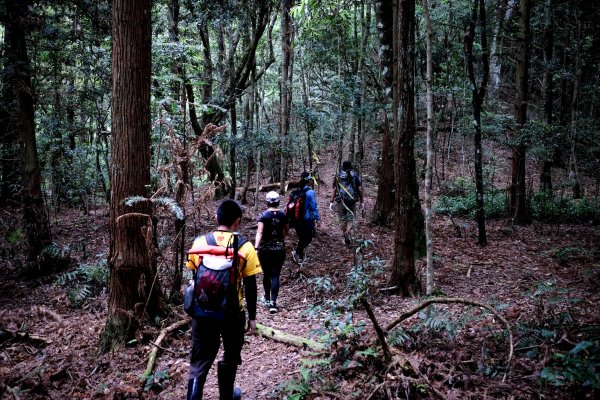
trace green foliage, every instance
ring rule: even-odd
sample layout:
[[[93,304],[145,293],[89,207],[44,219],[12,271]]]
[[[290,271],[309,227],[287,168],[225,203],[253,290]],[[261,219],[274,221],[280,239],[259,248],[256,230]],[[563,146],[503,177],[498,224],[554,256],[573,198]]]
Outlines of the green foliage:
[[[556,223],[584,223],[592,225],[600,224],[600,199],[592,200],[585,198],[577,200],[567,197],[552,197],[548,192],[536,192],[532,197],[531,206],[533,217],[541,221]]]
[[[331,359],[324,359],[319,358],[315,359],[302,359],[299,371],[300,373],[300,379],[286,381],[277,385],[276,390],[277,398],[295,399],[300,400],[304,398],[311,393],[312,389],[311,384],[314,380],[318,380],[322,382],[319,372],[326,368],[330,367],[331,363]]]
[[[164,389],[165,384],[169,382],[171,378],[167,370],[158,370],[153,374],[144,379],[144,391],[149,392],[147,391],[151,391],[159,392]]]
[[[65,273],[59,276],[56,280],[57,285],[68,289],[68,297],[73,307],[81,306],[85,300],[89,299],[93,296],[98,294],[101,290],[107,286],[109,273],[108,269],[106,265],[106,260],[103,260],[93,265],[87,264],[81,264],[74,270]]]
[[[433,209],[438,213],[445,214],[457,217],[465,217],[474,218],[476,209],[476,194],[474,182],[463,177],[458,177],[452,182],[450,182],[444,190],[447,194],[440,195]],[[485,191],[484,200],[484,205],[486,217],[491,218],[500,217],[505,214],[505,196],[503,191],[497,190],[488,190]]]
[[[557,260],[560,265],[566,265],[571,259],[576,258],[583,258],[592,259],[592,254],[588,251],[579,247],[568,247],[557,248],[547,251],[545,254],[552,257]]]
[[[540,373],[540,380],[554,386],[563,387],[574,387],[580,393],[578,394],[600,390],[600,341],[583,341],[578,343],[569,351],[565,353],[555,353],[550,362]]]
[[[7,233],[6,239],[10,244],[14,245],[18,244],[23,238],[24,236],[23,232],[18,228],[14,228],[16,229],[9,230],[8,235]]]

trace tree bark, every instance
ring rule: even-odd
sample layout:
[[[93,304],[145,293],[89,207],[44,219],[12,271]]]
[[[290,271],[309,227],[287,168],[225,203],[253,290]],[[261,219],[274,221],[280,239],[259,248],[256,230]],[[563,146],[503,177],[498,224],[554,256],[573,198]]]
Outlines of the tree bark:
[[[475,164],[474,162],[476,190],[476,219],[478,227],[478,245],[487,245],[487,240],[485,224],[484,192],[483,179],[483,165],[481,119],[481,114],[489,77],[489,53],[486,30],[487,30],[485,7],[485,0],[473,0],[471,16],[465,38],[465,52],[468,76],[471,83],[474,132]],[[475,75],[473,47],[475,39],[477,23],[479,24],[481,55],[481,75],[479,85]]]
[[[20,202],[21,183],[19,161],[19,137],[16,122],[16,105],[14,87],[15,74],[10,72],[15,62],[14,57],[14,51],[11,51],[11,37],[14,37],[16,33],[14,24],[9,21],[1,21],[5,28],[3,60],[2,63],[3,68],[2,75],[2,87],[0,109],[0,171],[2,178],[0,182],[0,207],[4,207],[8,203],[16,204]]]
[[[383,112],[384,116],[381,131],[383,135],[382,142],[381,158],[378,167],[378,187],[376,199],[372,214],[372,221],[377,224],[385,226],[390,225],[394,219],[395,189],[389,190],[395,187],[394,168],[390,168],[394,163],[394,156],[392,140],[393,130],[389,123],[394,119],[390,112],[384,107]],[[383,92],[382,104],[388,104],[393,98],[393,20],[394,10],[392,1],[378,0],[375,2],[376,24],[378,32],[379,49],[378,53],[380,61],[383,80]]]
[[[147,197],[150,180],[150,95],[151,73],[151,0],[114,0],[112,4],[113,32],[112,65],[113,88],[112,107],[112,147],[109,257],[108,262],[110,270],[108,318],[101,336],[100,348],[103,352],[123,346],[134,337],[144,317],[145,306],[152,317],[158,313],[158,289],[150,290],[154,276],[155,260],[153,256],[152,239],[151,205],[149,200],[137,201],[131,206],[125,205],[125,200],[133,196]]]
[[[515,118],[518,130],[522,129],[527,121],[528,87],[529,65],[530,52],[529,48],[530,42],[530,0],[521,0],[519,4],[519,30],[517,41],[516,93],[515,112]],[[526,196],[526,157],[527,147],[521,142],[513,146],[512,151],[511,180],[511,196],[510,209],[514,222],[518,224],[528,223],[530,217],[528,212],[528,208]]]
[[[544,111],[546,122],[550,127],[554,122],[553,111],[554,92],[554,69],[553,65],[554,61],[554,0],[545,0],[545,7],[544,46],[544,63],[545,65],[543,79]],[[552,177],[552,161],[554,157],[554,151],[550,150],[543,155],[540,176],[540,190],[552,196],[553,192]]]
[[[432,175],[434,154],[433,143],[434,143],[433,136],[434,103],[433,90],[433,33],[428,0],[423,0],[423,11],[426,34],[426,99],[427,107],[426,160],[425,183],[425,223],[426,227],[425,231],[426,235],[426,294],[432,294],[434,287],[433,248],[432,209],[431,191],[432,189]]]
[[[398,287],[402,295],[409,296],[417,294],[420,290],[415,267],[415,219],[413,214],[415,209],[414,194],[416,175],[414,156],[414,137],[416,132],[415,111],[414,107],[415,103],[414,66],[415,58],[415,0],[400,0],[395,11],[394,31],[396,34],[394,42],[394,57],[397,61],[394,67],[394,155],[396,199],[395,208],[396,212],[394,254],[390,284]]]
[[[288,148],[288,132],[290,124],[290,110],[292,90],[292,70],[291,66],[293,34],[292,17],[290,12],[293,5],[293,0],[282,0],[281,21],[281,35],[282,57],[280,89],[280,109],[279,134],[283,149]],[[287,177],[287,168],[288,154],[284,150],[281,154],[280,175],[281,188],[283,188]]]
[[[21,160],[21,190],[20,197],[22,202],[24,222],[28,246],[28,260],[32,263],[40,262],[39,257],[45,247],[50,244],[51,237],[47,211],[45,207],[41,184],[42,180],[36,141],[34,110],[34,90],[31,79],[30,61],[27,52],[26,37],[29,29],[27,21],[31,18],[30,11],[32,4],[32,0],[13,0],[7,2],[7,19],[5,23],[6,60],[8,61],[6,67],[8,86],[14,96],[14,118],[10,120],[18,133],[19,153]]]

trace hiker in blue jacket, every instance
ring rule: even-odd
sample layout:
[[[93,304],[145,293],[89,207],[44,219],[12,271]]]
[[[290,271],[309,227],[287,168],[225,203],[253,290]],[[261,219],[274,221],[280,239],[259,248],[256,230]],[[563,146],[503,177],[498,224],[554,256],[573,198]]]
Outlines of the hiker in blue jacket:
[[[320,218],[315,192],[312,188],[313,178],[308,172],[304,171],[301,175],[301,184],[305,192],[304,209],[303,219],[297,223],[294,227],[298,236],[298,242],[295,251],[292,251],[291,255],[294,262],[301,264],[305,261],[305,249],[311,242],[316,232],[316,226]]]

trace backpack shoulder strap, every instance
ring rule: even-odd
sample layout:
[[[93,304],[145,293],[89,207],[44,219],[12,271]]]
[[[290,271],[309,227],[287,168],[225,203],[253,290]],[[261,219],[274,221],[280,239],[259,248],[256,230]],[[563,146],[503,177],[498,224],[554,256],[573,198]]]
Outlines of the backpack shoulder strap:
[[[205,239],[207,243],[207,245],[212,246],[217,246],[217,244],[216,239],[214,235],[214,232],[211,232],[205,235]]]

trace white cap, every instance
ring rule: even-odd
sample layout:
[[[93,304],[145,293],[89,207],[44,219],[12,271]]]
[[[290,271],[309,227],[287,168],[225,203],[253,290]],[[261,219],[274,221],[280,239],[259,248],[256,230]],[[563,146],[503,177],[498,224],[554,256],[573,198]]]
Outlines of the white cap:
[[[267,204],[278,204],[280,200],[280,195],[275,191],[271,191],[266,194],[266,200]]]

